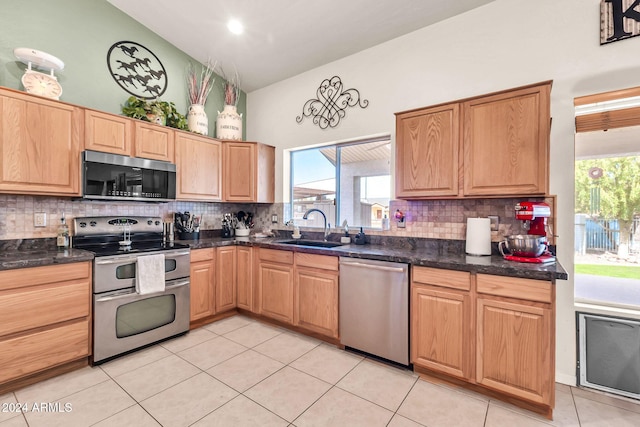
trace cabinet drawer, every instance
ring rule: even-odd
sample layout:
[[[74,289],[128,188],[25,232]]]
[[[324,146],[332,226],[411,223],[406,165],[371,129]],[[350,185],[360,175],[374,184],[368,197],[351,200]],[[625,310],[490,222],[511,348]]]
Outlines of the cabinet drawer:
[[[0,336],[40,327],[44,327],[56,323],[89,316],[90,281],[85,281],[47,286],[41,286],[9,291],[0,292],[0,313],[2,313],[2,322],[0,322]]]
[[[30,268],[0,271],[0,291],[3,290],[27,287],[37,285],[68,281],[91,277],[91,264],[88,262],[73,263],[60,265],[54,265]]]
[[[0,341],[0,382],[4,382],[49,368],[67,362],[79,359],[89,355],[89,327],[88,320],[82,321],[43,331],[6,340]]]
[[[329,270],[338,271],[339,267],[339,260],[337,256],[320,255],[301,253],[295,253],[295,261],[297,266],[302,266]]]
[[[470,273],[425,267],[415,266],[412,269],[412,282],[438,286],[469,291],[470,289]]]
[[[261,260],[287,264],[293,264],[294,253],[290,251],[259,248],[259,259]]]
[[[477,276],[477,292],[491,295],[521,299],[546,303],[553,303],[552,288],[552,282],[538,280],[479,274]]]
[[[190,251],[190,262],[192,263],[201,261],[205,261],[212,260],[214,256],[214,248],[208,248],[204,249],[199,249]]]

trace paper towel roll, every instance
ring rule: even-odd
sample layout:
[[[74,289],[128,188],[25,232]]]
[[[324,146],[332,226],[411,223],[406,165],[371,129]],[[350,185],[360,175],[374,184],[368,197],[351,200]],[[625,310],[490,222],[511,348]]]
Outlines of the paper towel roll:
[[[490,218],[467,218],[466,241],[466,253],[470,255],[491,255],[491,241]]]

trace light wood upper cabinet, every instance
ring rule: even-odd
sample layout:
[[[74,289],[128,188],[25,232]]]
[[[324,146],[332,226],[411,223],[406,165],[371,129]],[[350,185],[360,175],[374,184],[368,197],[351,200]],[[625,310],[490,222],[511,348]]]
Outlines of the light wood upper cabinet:
[[[5,193],[58,195],[75,196],[80,195],[80,154],[82,147],[81,139],[84,132],[83,110],[68,104],[0,88],[0,191]]]
[[[0,384],[18,379],[69,362],[87,358],[90,353],[91,283],[91,262],[85,262],[0,271],[0,367]]]
[[[252,247],[242,246],[237,246],[237,307],[250,311],[254,311],[254,305],[253,300],[254,296],[253,287],[253,267],[254,265],[253,260],[254,252]]]
[[[171,162],[175,161],[174,129],[172,128],[122,116],[91,110],[85,110],[85,149],[123,155]]]
[[[463,104],[464,118],[463,150],[464,154],[464,194],[476,196],[485,195],[543,195],[548,194],[550,110],[550,84],[541,85],[470,100]]]
[[[403,198],[415,198],[433,196],[456,196],[459,190],[458,179],[458,164],[460,116],[460,105],[455,103],[426,109],[398,114],[396,118],[396,197]]]
[[[549,167],[550,96],[551,81],[538,84],[422,109],[396,113],[396,197],[404,199],[427,199],[495,196],[500,197],[548,195]]]
[[[132,120],[126,117],[101,112],[88,109],[85,112],[85,149],[129,156],[132,156],[132,134],[133,124]]]
[[[177,199],[190,200],[219,201],[222,197],[221,185],[222,173],[222,143],[217,140],[188,133],[176,131],[175,136],[177,180]]]
[[[158,125],[138,120],[134,120],[135,133],[134,156],[137,157],[173,162],[175,161],[175,149],[174,136],[176,132],[173,128]]]
[[[415,365],[451,375],[467,380],[471,380],[474,358],[474,329],[470,288],[470,273],[458,272],[422,267],[413,267],[412,273],[413,281],[411,287],[411,361]]]
[[[216,309],[216,313],[230,310],[236,307],[237,281],[237,253],[235,245],[234,246],[220,247],[216,249],[217,263],[218,266],[216,274],[216,296],[215,300]]]
[[[338,265],[338,257],[333,256],[317,255],[302,253],[295,253],[294,312],[294,325],[333,338],[339,338],[338,309],[339,280]]]
[[[191,258],[190,273],[190,322],[197,320],[211,316],[215,313],[215,253],[213,248],[192,250],[190,254]]]
[[[275,148],[264,144],[252,142],[241,142],[223,141],[223,200],[233,202],[244,202],[273,203],[275,187]]]

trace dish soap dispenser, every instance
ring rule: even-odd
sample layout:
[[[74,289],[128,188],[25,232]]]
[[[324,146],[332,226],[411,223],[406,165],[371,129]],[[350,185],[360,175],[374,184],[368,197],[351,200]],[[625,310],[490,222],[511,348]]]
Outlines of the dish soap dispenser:
[[[366,237],[362,227],[360,227],[360,232],[355,235],[354,239],[354,243],[357,245],[364,245],[366,242]]]
[[[57,231],[57,247],[61,250],[68,249],[70,244],[69,233],[69,228],[66,222],[65,216],[63,211],[60,221],[61,221]]]

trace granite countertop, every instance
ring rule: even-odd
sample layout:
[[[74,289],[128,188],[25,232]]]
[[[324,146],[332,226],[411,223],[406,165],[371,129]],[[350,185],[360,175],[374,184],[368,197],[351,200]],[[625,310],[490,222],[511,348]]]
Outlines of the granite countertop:
[[[467,256],[464,251],[464,241],[451,241],[432,239],[395,238],[376,241],[363,245],[348,244],[331,248],[311,247],[286,244],[281,243],[290,239],[281,237],[265,238],[246,237],[232,238],[225,238],[216,237],[190,241],[185,239],[178,242],[188,244],[193,249],[197,249],[233,245],[253,246],[298,252],[397,262],[436,268],[542,280],[565,280],[569,277],[559,262],[544,264],[522,263],[505,260],[501,255],[483,256]]]
[[[85,250],[75,249],[70,249],[63,251],[59,251],[56,249],[49,249],[45,248],[39,249],[20,249],[8,250],[0,247],[0,271],[21,268],[35,267],[58,264],[72,263],[84,261],[92,261],[94,258],[94,254]]]
[[[436,268],[542,280],[565,280],[569,277],[559,262],[547,264],[536,264],[508,261],[497,255],[480,257],[464,255],[464,241],[368,236],[369,243],[364,245],[349,244],[328,248],[289,245],[281,242],[291,239],[286,237],[257,238],[253,237],[224,238],[218,237],[205,238],[197,240],[178,240],[177,242],[187,244],[193,249],[198,249],[234,245],[253,246],[307,253],[397,262]],[[94,260],[93,253],[78,249],[69,249],[65,251],[58,251],[55,247],[55,242],[39,239],[29,240],[0,241],[0,270],[32,267]],[[320,236],[312,236],[317,240],[321,240]],[[335,239],[340,236],[331,236]]]

